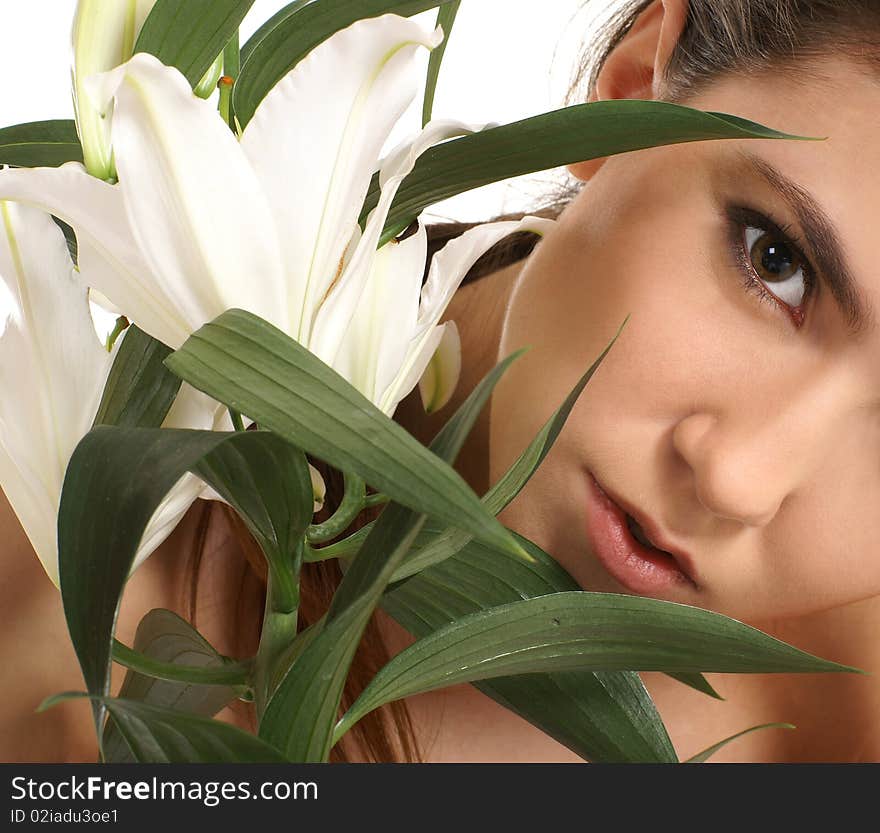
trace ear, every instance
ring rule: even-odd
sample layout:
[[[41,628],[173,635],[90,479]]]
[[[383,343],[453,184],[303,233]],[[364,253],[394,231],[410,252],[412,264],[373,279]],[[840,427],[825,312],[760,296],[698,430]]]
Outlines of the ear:
[[[689,0],[652,0],[649,6],[643,10],[625,36],[608,56],[597,78],[595,89],[587,101],[622,99],[655,99],[659,94],[659,86],[662,74],[685,27]],[[592,177],[607,157],[601,157],[567,165],[569,172],[578,179],[585,181]]]

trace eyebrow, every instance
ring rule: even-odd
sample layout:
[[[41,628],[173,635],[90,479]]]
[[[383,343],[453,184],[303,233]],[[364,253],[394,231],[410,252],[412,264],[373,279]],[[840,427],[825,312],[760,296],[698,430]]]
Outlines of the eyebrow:
[[[810,192],[788,177],[767,160],[739,147],[736,151],[737,158],[778,192],[796,214],[822,275],[843,315],[847,320],[850,332],[854,337],[875,326],[875,315],[873,309],[863,296],[845,255],[840,236],[833,222]]]

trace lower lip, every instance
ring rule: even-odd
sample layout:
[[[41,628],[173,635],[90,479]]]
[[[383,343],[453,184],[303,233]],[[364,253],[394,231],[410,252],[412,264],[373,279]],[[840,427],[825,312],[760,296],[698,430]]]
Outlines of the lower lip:
[[[659,550],[646,547],[634,538],[627,525],[625,512],[606,495],[591,473],[588,477],[589,492],[586,517],[587,532],[595,555],[612,577],[629,590],[638,594],[649,594],[671,588],[692,587],[694,583],[678,567],[673,557]]]

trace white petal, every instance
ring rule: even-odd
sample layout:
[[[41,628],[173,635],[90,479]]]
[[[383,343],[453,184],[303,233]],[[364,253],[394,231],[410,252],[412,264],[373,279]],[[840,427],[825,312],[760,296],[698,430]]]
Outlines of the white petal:
[[[457,386],[461,370],[461,343],[457,325],[451,320],[440,325],[443,335],[426,368],[419,378],[419,389],[423,407],[426,413],[433,413],[444,407],[449,401]]]
[[[448,242],[432,259],[427,279],[422,290],[418,320],[408,352],[395,380],[382,395],[383,409],[394,406],[411,391],[424,371],[439,342],[436,325],[467,273],[479,257],[504,237],[518,231],[531,231],[544,235],[556,224],[551,220],[527,215],[519,221],[502,221],[478,225]]]
[[[0,201],[0,274],[16,305],[0,340],[0,434],[2,487],[50,578],[58,585],[56,528],[58,507],[65,470],[75,446],[92,425],[113,357],[102,348],[92,324],[86,290],[73,269],[62,232],[47,214],[29,206]]]
[[[433,120],[412,140],[406,140],[387,156],[380,171],[381,192],[378,204],[370,213],[364,231],[353,256],[336,285],[319,308],[311,338],[306,346],[331,367],[335,367],[339,350],[368,280],[377,245],[393,200],[402,181],[411,172],[420,154],[441,140],[475,131],[480,128],[451,120]]]
[[[437,322],[469,270],[482,254],[506,236],[519,231],[529,231],[544,235],[556,225],[554,220],[532,216],[527,216],[517,221],[504,221],[482,224],[467,231],[450,241],[433,257],[428,276],[422,291],[419,318],[420,327],[430,327]]]
[[[411,348],[397,378],[392,383],[381,396],[378,405],[383,412],[392,417],[398,404],[412,389],[423,375],[426,368],[439,347],[446,331],[446,324],[431,328],[418,340],[418,349]]]
[[[371,272],[354,315],[340,345],[334,368],[371,401],[378,404],[379,396],[398,373],[415,330],[419,308],[419,298],[426,260],[427,244],[425,229],[421,226],[417,232],[401,242],[392,239],[378,251],[371,264]]]
[[[416,93],[421,80],[414,72],[414,57],[419,46],[434,48],[443,37],[439,28],[432,33],[413,20],[390,14],[358,21],[318,45],[268,93],[246,128],[240,141],[271,203],[283,246],[290,300],[292,335],[307,345],[315,312],[337,272],[339,261],[361,208],[385,139]]]
[[[128,225],[119,184],[112,186],[89,175],[80,163],[71,162],[56,168],[12,169],[0,170],[0,200],[9,199],[33,205],[59,217],[73,227],[77,235],[79,267],[84,283],[95,288],[140,327],[151,335],[172,347],[181,345],[192,329],[177,309],[174,299],[168,297],[154,280]]]
[[[234,135],[223,122],[212,104],[196,97],[178,70],[164,66],[152,55],[140,52],[124,65],[92,80],[96,96],[115,100],[112,135],[117,170],[132,233],[163,294],[172,299],[192,331],[232,306],[244,308],[287,330],[286,297],[279,246],[271,212],[257,180]]]

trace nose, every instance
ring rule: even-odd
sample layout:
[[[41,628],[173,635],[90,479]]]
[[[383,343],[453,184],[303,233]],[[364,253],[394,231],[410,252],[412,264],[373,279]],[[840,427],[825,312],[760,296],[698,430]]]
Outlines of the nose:
[[[747,526],[764,526],[774,518],[783,502],[810,476],[824,439],[832,429],[830,408],[817,407],[816,401],[808,402],[802,397],[799,402],[788,401],[781,407],[755,401],[748,407],[716,412],[697,411],[686,416],[675,425],[672,437],[674,448],[690,469],[694,491],[699,502],[714,516],[735,520]]]

